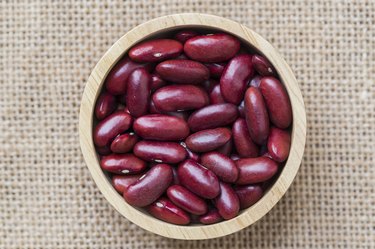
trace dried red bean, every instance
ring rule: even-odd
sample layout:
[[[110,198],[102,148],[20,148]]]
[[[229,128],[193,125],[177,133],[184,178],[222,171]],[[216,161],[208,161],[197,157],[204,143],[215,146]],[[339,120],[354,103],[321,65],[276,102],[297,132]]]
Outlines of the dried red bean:
[[[131,115],[137,117],[144,115],[148,112],[150,93],[151,77],[145,69],[141,68],[139,69],[135,69],[130,75],[128,79],[128,87],[126,95],[126,104],[128,108]]]
[[[275,127],[270,128],[270,132],[267,144],[268,152],[269,154],[274,160],[278,162],[282,162],[286,160],[289,154],[291,142],[291,138],[289,132]]]
[[[227,102],[238,105],[243,98],[247,83],[249,79],[254,74],[253,66],[251,60],[252,56],[247,54],[241,54],[243,55],[238,55],[231,60],[227,65],[220,80],[221,93],[223,97]]]
[[[213,129],[210,129],[204,130],[191,134],[185,141],[186,144],[189,149],[195,152],[206,152],[217,149],[218,148],[226,143],[230,140],[231,136],[231,131],[227,128],[217,128]]]
[[[154,73],[154,74],[151,75],[151,91],[155,91],[160,88],[166,85],[168,83],[162,79],[159,75]]]
[[[208,211],[209,212],[205,214],[201,216],[200,215],[199,221],[200,223],[208,225],[208,224],[212,224],[217,223],[223,220],[219,213],[216,209],[212,209]]]
[[[262,77],[258,75],[254,76],[248,83],[248,87],[252,87],[250,86],[258,88],[260,84]]]
[[[117,102],[115,96],[112,95],[108,93],[104,92],[105,93],[100,94],[95,106],[95,115],[98,120],[101,120],[105,118],[115,111],[117,108],[118,103]]]
[[[215,85],[209,95],[210,99],[210,104],[219,104],[226,103],[226,102],[222,96],[220,86],[218,83],[217,85]]]
[[[182,43],[184,43],[191,38],[197,36],[198,34],[199,33],[193,30],[183,30],[179,31],[179,32],[175,34],[174,38],[178,41]]]
[[[227,220],[231,219],[238,215],[239,209],[240,209],[240,205],[238,197],[235,192],[229,184],[221,182],[220,185],[220,195],[214,200],[215,206],[222,217]]]
[[[210,63],[222,62],[230,59],[237,53],[240,48],[240,41],[232,35],[221,33],[217,33],[218,34],[196,36],[186,41],[184,45],[184,51],[186,55],[194,60]]]
[[[221,76],[223,72],[226,65],[225,63],[209,63],[204,65],[208,68],[210,72],[210,76],[214,78],[219,79]]]
[[[129,52],[129,56],[133,61],[140,62],[157,62],[176,57],[181,54],[183,49],[183,45],[179,42],[175,40],[169,39],[154,39],[156,40],[151,40],[143,42],[131,48]]]
[[[186,149],[187,153],[187,157],[188,159],[192,159],[196,161],[197,162],[201,161],[200,160],[200,158],[199,154],[193,152],[188,148],[187,147],[185,143],[183,142],[179,143]]]
[[[236,164],[239,170],[239,176],[236,183],[242,185],[252,184],[257,183],[263,182],[271,178],[276,174],[278,167],[277,163],[270,159],[266,157],[258,157],[256,158],[247,158],[236,160]]]
[[[232,127],[232,131],[233,137],[234,142],[237,153],[242,157],[246,157],[250,158],[253,157],[257,157],[259,153],[259,149],[258,147],[252,140],[249,133],[245,119],[241,118],[240,118],[235,121],[235,122]]]
[[[147,206],[147,210],[150,214],[159,219],[173,224],[182,225],[186,225],[190,223],[190,219],[189,215],[185,211],[178,207],[165,197],[162,197],[148,207]]]
[[[168,142],[148,141],[145,140],[138,142],[135,146],[133,150],[134,154],[142,159],[150,162],[167,163],[178,163],[182,161],[186,158],[186,150],[180,144],[172,142]]]
[[[132,150],[134,146],[138,141],[138,139],[139,139],[137,135],[131,132],[132,133],[128,133],[117,136],[112,142],[110,148],[112,152],[117,153],[126,153]]]
[[[261,187],[258,185],[248,185],[246,186],[238,186],[234,187],[234,190],[238,197],[240,202],[240,207],[241,209],[245,209],[251,206],[261,199],[263,195],[263,191]]]
[[[200,215],[205,214],[207,211],[207,205],[205,201],[206,200],[204,200],[188,190],[185,187],[177,185],[172,185],[174,186],[170,186],[167,190],[167,195],[172,202],[181,208],[188,212],[193,214]]]
[[[216,149],[216,151],[225,155],[228,156],[232,153],[233,147],[233,142],[231,138],[227,143],[220,147]]]
[[[135,183],[142,175],[114,175],[112,178],[112,184],[116,191],[120,193],[121,194],[131,185]]]
[[[162,114],[162,112],[157,109],[152,99],[150,99],[149,108],[149,113],[154,114]]]
[[[201,165],[195,161],[190,159],[187,159],[178,166],[177,173],[181,184],[194,193],[204,198],[211,199],[216,197],[220,192],[219,181],[216,175],[211,171]]]
[[[260,75],[265,76],[274,76],[276,73],[274,68],[272,65],[266,58],[259,55],[254,55],[252,59],[253,64],[255,69]]]
[[[167,115],[182,119],[182,121],[183,119],[186,123],[190,114],[189,112],[185,111],[181,111],[179,112],[168,112],[166,113]]]
[[[166,164],[159,164],[152,167],[149,171],[139,178],[136,182],[131,185],[124,191],[123,195],[126,201],[131,205],[139,207],[143,207],[149,205],[158,199],[166,190],[169,186],[173,179],[172,167]]]
[[[232,160],[228,157],[218,152],[210,152],[203,154],[201,157],[201,164],[210,170],[217,175],[218,178],[223,181],[232,183],[236,181],[238,177],[239,172],[237,167],[233,160]]]
[[[101,158],[100,164],[101,168],[107,171],[118,174],[137,174],[143,172],[146,168],[147,166],[145,162],[132,154],[110,154],[112,155],[105,156]]]

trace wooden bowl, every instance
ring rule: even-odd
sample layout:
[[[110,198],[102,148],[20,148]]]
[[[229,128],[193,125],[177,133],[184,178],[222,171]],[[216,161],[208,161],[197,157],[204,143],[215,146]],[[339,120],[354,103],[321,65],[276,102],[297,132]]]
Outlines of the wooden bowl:
[[[264,216],[278,202],[288,189],[296,175],[302,159],[306,137],[306,117],[303,99],[297,81],[290,68],[277,51],[261,36],[245,26],[231,20],[216,16],[204,14],[192,14],[178,14],[160,17],[142,24],[129,31],[114,44],[97,63],[88,80],[83,94],[80,111],[79,129],[81,149],[85,160],[95,182],[102,193],[112,206],[127,219],[145,229],[152,232],[169,238],[193,240],[214,238],[231,234],[252,224]],[[170,224],[154,218],[141,210],[133,207],[126,203],[122,196],[112,187],[110,180],[100,167],[98,157],[94,147],[92,134],[94,106],[107,75],[111,69],[132,46],[149,37],[182,28],[195,28],[220,30],[234,35],[257,50],[269,59],[276,69],[287,90],[291,101],[293,116],[293,123],[291,137],[292,143],[289,157],[279,177],[259,201],[248,209],[244,210],[235,218],[212,225],[198,225],[182,226]]]

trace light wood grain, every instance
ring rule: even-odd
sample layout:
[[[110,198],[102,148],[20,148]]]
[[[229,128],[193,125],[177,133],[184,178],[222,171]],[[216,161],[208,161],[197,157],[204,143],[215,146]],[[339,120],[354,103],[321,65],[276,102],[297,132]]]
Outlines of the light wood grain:
[[[277,51],[262,37],[250,29],[234,21],[216,16],[204,14],[192,14],[188,13],[165,16],[147,22],[138,26],[131,30],[122,37],[107,51],[94,68],[88,80],[83,94],[80,111],[79,126],[80,143],[83,156],[95,182],[102,193],[112,206],[121,214],[132,222],[149,231],[166,237],[180,239],[206,239],[219,237],[233,233],[250,225],[262,218],[281,198],[290,186],[298,171],[303,155],[306,137],[306,117],[303,99],[297,81],[290,68]],[[243,212],[238,216],[230,220],[207,226],[196,225],[188,226],[179,226],[160,221],[137,209],[127,204],[119,193],[115,191],[108,179],[101,169],[95,150],[92,137],[94,104],[104,82],[106,76],[110,70],[129,48],[143,39],[162,32],[184,27],[209,28],[219,29],[237,36],[257,49],[267,57],[275,67],[289,94],[293,111],[292,145],[289,157],[283,170],[275,183],[259,202]]]

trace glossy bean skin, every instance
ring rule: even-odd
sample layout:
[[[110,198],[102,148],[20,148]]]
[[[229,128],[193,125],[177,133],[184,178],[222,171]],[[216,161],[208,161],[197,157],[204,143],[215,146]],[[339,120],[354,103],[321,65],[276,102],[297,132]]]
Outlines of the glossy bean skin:
[[[148,141],[144,140],[137,143],[133,149],[133,153],[144,160],[151,162],[166,163],[172,163],[170,164],[178,163],[182,161],[186,158],[186,151],[179,143],[170,142]]]
[[[144,161],[137,157],[132,154],[111,154],[103,157],[100,162],[100,165],[103,170],[117,174],[137,174],[143,172],[147,167],[146,163]]]
[[[159,89],[153,94],[152,99],[154,103],[156,108],[161,111],[166,112],[182,111],[198,109],[208,105],[209,101],[208,95],[203,89],[196,86],[190,85],[169,85]]]
[[[166,164],[159,164],[154,166],[146,173],[142,176],[134,183],[124,190],[123,196],[126,201],[131,205],[138,207],[143,207],[149,205],[155,201],[164,193],[171,183],[173,179],[172,167]]]
[[[189,159],[196,160],[194,161],[199,162],[200,160],[200,158],[199,154],[198,154],[194,152],[193,152],[188,148],[187,147],[185,142],[181,142],[180,144],[184,147],[187,152],[187,158]]]
[[[195,37],[195,36],[199,35],[198,32],[197,32],[193,30],[183,30],[179,31],[179,32],[175,34],[174,38],[178,41],[182,43],[184,43],[191,38]]]
[[[236,165],[233,160],[226,156],[220,153],[215,151],[216,152],[210,152],[206,153],[201,156],[201,164],[216,174],[216,175],[221,181],[232,183],[236,181],[238,177],[239,171]]]
[[[276,72],[274,68],[270,62],[264,57],[259,55],[254,55],[252,59],[253,64],[255,69],[260,75],[265,76],[273,76],[277,73]]]
[[[282,129],[288,128],[292,121],[292,110],[290,100],[288,95],[284,87],[279,80],[273,77],[264,77],[261,81],[259,88],[264,98],[269,114],[271,122],[276,126]]]
[[[260,185],[249,185],[245,186],[238,186],[234,187],[234,190],[238,197],[240,202],[240,207],[241,209],[245,209],[251,206],[261,199],[263,195],[263,191]]]
[[[246,91],[244,100],[245,102],[245,116],[248,129],[251,137],[254,142],[258,144],[262,144],[266,142],[269,132],[269,120],[267,111],[265,103],[263,99],[262,95],[258,89],[253,87],[251,87]]]
[[[140,136],[145,139],[153,140],[166,141],[176,141],[181,140],[185,138],[189,135],[189,128],[187,124],[183,119],[166,115],[160,114],[152,114],[140,117],[135,120],[133,126],[134,131]]]
[[[131,151],[136,143],[137,143],[139,139],[137,135],[133,133],[127,133],[117,136],[112,142],[110,148],[112,152],[117,153],[126,153]]]
[[[205,214],[199,217],[199,222],[206,225],[217,223],[223,220],[219,213],[216,209],[211,209]]]
[[[230,157],[233,161],[236,161],[240,159],[240,156],[237,154],[231,154]]]
[[[221,76],[223,72],[226,65],[225,63],[209,63],[204,65],[208,68],[210,72],[210,76],[213,78],[219,79]]]
[[[166,85],[167,83],[166,81],[161,78],[158,74],[154,73],[151,76],[151,91],[155,91],[160,88]]]
[[[128,87],[126,95],[126,104],[131,115],[137,117],[144,115],[148,112],[150,94],[151,80],[151,76],[145,69],[141,68],[139,69],[135,69],[130,75],[128,79]]]
[[[253,75],[254,72],[251,60],[252,56],[247,54],[241,54],[243,55],[238,55],[231,60],[227,65],[224,71],[220,80],[221,93],[226,102],[231,103],[237,105],[240,103],[243,98],[249,78]]]
[[[235,121],[238,116],[237,106],[227,103],[222,104],[216,104],[207,106],[198,110],[191,114],[188,120],[188,124],[190,128],[193,132],[201,130],[225,126]]]
[[[170,60],[164,61],[158,64],[156,68],[156,72],[165,80],[175,83],[182,84],[197,84],[201,83],[209,78],[209,71],[207,67],[200,63],[192,60],[176,59],[178,60]]]
[[[254,76],[248,83],[248,87],[252,87],[250,86],[257,88],[261,85],[260,84],[262,77],[258,75]]]
[[[230,156],[231,152],[232,154],[233,146],[233,142],[231,138],[229,141],[222,146],[216,149],[216,151],[223,154],[227,156]]]
[[[98,120],[101,120],[105,118],[115,111],[117,108],[118,104],[116,100],[115,96],[112,95],[108,93],[105,92],[101,94],[98,99],[95,106],[95,115]]]
[[[131,48],[129,52],[129,56],[133,61],[140,62],[157,62],[176,57],[181,54],[183,49],[183,45],[179,42],[175,40],[169,39],[154,39],[156,40],[151,40],[143,42]]]
[[[117,111],[109,116],[103,120],[96,126],[94,130],[93,135],[94,142],[96,146],[101,147],[108,145],[112,140],[114,138],[119,134],[123,133],[131,127],[133,119],[128,113],[121,111]]]
[[[216,197],[220,192],[219,181],[217,177],[213,172],[206,168],[201,165],[195,161],[190,159],[187,159],[178,166],[177,173],[181,184],[188,189],[199,196],[208,199],[212,199]]]
[[[226,61],[230,59],[239,51],[240,47],[240,41],[232,35],[221,33],[217,33],[218,34],[196,36],[186,41],[184,45],[184,52],[186,55],[194,60],[209,63],[213,63],[222,62]]]
[[[268,153],[275,161],[280,162],[284,162],[287,158],[289,154],[290,149],[291,141],[290,133],[288,131],[280,129],[275,127],[271,127],[269,136],[267,144]]]
[[[193,214],[200,215],[204,214],[206,213],[208,208],[206,202],[201,198],[196,195],[184,187],[179,185],[171,185],[167,190],[167,195],[170,200],[176,205],[188,212]]]
[[[135,183],[142,175],[114,175],[112,178],[112,184],[116,191],[120,193],[121,194],[131,185]]]
[[[220,185],[220,195],[214,200],[215,206],[217,209],[220,215],[226,220],[232,219],[233,218],[238,215],[238,214],[240,207],[240,203],[238,197],[233,189],[229,184],[221,182]]]
[[[200,131],[192,134],[186,138],[185,142],[188,148],[194,152],[206,152],[217,149],[218,148],[228,142],[231,138],[231,131],[227,128],[217,128],[213,129],[209,129]]]
[[[162,197],[148,207],[147,206],[147,211],[153,216],[159,219],[173,224],[182,225],[186,225],[190,223],[190,218],[187,212],[178,207],[174,204],[168,199],[164,197]]]
[[[232,133],[235,146],[236,150],[240,157],[245,157],[249,158],[256,157],[259,155],[259,149],[258,145],[253,142],[251,137],[250,136],[245,119],[241,118],[238,118],[234,123],[232,127]]]
[[[237,160],[236,164],[239,170],[239,176],[236,182],[237,184],[244,185],[258,183],[263,182],[273,177],[276,173],[278,169],[277,163],[269,158],[265,157],[258,157],[256,158],[245,158]]]
[[[222,96],[221,91],[220,85],[218,84],[219,85],[215,85],[209,95],[210,99],[210,104],[219,104],[226,103],[226,102]]]
[[[149,113],[152,114],[162,114],[162,112],[157,109],[152,99],[150,99],[149,108]]]

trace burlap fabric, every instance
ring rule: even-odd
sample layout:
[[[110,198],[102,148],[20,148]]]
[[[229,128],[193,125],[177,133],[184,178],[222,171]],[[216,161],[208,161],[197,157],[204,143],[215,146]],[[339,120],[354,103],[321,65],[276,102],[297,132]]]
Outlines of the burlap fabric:
[[[291,0],[257,1],[238,0],[226,1],[186,1],[176,0],[108,2],[102,1],[12,1],[1,0],[0,5],[0,163],[1,170],[0,191],[0,248],[205,248],[375,248],[375,151],[375,1],[330,1],[326,0],[304,1]],[[130,28],[154,17],[179,12],[205,12],[227,17],[245,24],[267,38],[283,55],[294,71],[302,89],[308,118],[308,137],[304,159],[299,174],[287,194],[268,215],[251,227],[224,238],[204,241],[181,241],[168,239],[146,232],[119,215],[107,202],[96,187],[84,162],[79,148],[78,127],[79,105],[85,82],[94,66],[106,50]]]

